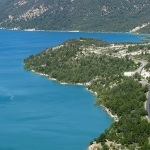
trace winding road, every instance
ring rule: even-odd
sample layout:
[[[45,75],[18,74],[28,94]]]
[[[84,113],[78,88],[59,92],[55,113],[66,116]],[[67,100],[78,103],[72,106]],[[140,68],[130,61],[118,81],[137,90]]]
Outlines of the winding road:
[[[146,104],[146,109],[148,113],[148,118],[150,121],[150,84],[146,81],[142,79],[140,82],[141,83],[148,86],[148,94]],[[136,60],[132,59],[136,62],[140,62],[142,64],[135,72],[136,74],[136,72],[140,74],[141,74],[142,69],[146,66],[148,62],[145,60]]]
[[[149,63],[145,60],[141,60],[133,59],[135,62],[139,63],[140,61],[141,65],[135,72],[136,74],[136,72],[140,74],[141,74],[142,69]]]

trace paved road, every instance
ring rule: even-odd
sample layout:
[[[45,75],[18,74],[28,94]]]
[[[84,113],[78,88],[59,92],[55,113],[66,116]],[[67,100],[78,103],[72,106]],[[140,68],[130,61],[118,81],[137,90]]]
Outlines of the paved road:
[[[148,86],[149,92],[148,90],[148,95],[146,103],[146,109],[148,113],[148,117],[150,120],[150,84],[148,83],[144,80],[143,80],[139,82],[141,82],[141,83]],[[140,62],[142,64],[135,72],[139,73],[140,75],[142,70],[145,66],[146,66],[148,62],[145,60],[133,60],[136,62]]]
[[[146,66],[148,62],[145,60],[138,60],[132,59],[136,62],[140,62],[141,64],[141,65],[135,72],[139,73],[140,75],[141,73],[141,72],[144,67],[145,66]]]

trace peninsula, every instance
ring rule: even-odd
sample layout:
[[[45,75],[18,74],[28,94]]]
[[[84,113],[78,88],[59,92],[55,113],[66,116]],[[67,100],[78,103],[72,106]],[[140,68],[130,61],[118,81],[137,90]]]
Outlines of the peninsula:
[[[53,78],[62,83],[79,84],[83,84],[90,90],[96,93],[97,97],[97,101],[96,104],[103,106],[106,111],[111,114],[115,121],[112,124],[109,129],[105,130],[100,136],[96,138],[90,143],[89,150],[110,150],[108,149],[117,150],[135,150],[133,149],[142,150],[146,150],[150,149],[150,125],[147,118],[148,112],[145,110],[144,105],[147,99],[146,96],[148,89],[145,83],[150,82],[150,47],[148,43],[144,44],[126,43],[114,44],[110,44],[100,40],[88,38],[81,38],[77,39],[71,39],[55,47],[49,48],[36,55],[31,55],[24,60],[24,68],[46,76],[49,78]],[[144,59],[146,63],[142,63]]]

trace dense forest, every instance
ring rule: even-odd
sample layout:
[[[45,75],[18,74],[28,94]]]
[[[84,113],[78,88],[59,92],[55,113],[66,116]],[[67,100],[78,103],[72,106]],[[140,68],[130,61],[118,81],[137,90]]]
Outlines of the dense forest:
[[[88,82],[95,81],[103,86],[108,86],[112,85],[117,82],[120,82],[123,77],[123,73],[126,71],[131,71],[136,69],[137,67],[133,60],[132,60],[127,57],[123,59],[115,58],[110,56],[104,55],[98,55],[93,52],[93,50],[91,53],[90,49],[93,49],[97,47],[103,47],[109,45],[105,42],[97,40],[80,38],[81,39],[76,39],[70,40],[55,48],[48,49],[34,56],[32,55],[28,58],[24,60],[25,66],[26,69],[35,70],[33,71],[46,74],[51,78],[55,78],[59,81],[61,82],[76,83],[82,83],[86,84]]]
[[[112,57],[111,55],[103,54],[96,54],[94,50],[102,48],[106,48],[110,45],[103,41],[97,40],[95,39],[82,38],[78,39],[72,39],[67,41],[56,47],[50,48],[45,50],[40,53],[35,55],[31,55],[24,60],[24,64],[25,69],[31,70],[39,73],[46,74],[50,78],[56,78],[58,82],[77,83],[81,83],[86,85],[88,89],[93,91],[97,93],[97,105],[103,105],[109,109],[112,113],[117,116],[119,120],[115,122],[103,133],[99,137],[94,139],[97,143],[101,143],[101,149],[105,150],[109,150],[110,147],[115,150],[120,149],[124,150],[125,149],[133,150],[137,149],[142,150],[146,150],[150,149],[149,139],[150,135],[150,125],[146,118],[147,112],[144,108],[144,104],[146,100],[146,94],[145,94],[148,90],[147,86],[142,86],[136,78],[136,74],[132,77],[125,77],[124,74],[125,71],[131,71],[136,70],[139,64],[135,64],[135,62],[127,57],[121,58]],[[132,47],[130,47],[128,51],[134,51]]]
[[[105,149],[108,149],[108,146],[104,143],[107,141],[113,141],[111,144],[112,149],[124,149],[126,148],[132,150],[138,149],[142,150],[146,150],[150,149],[150,145],[148,139],[150,135],[150,125],[147,120],[142,117],[143,116],[147,115],[147,111],[144,108],[144,103],[146,100],[145,92],[147,91],[147,87],[144,87],[132,78],[126,78],[123,83],[119,84],[116,86],[110,89],[106,89],[99,94],[101,95],[98,95],[98,99],[99,99],[96,103],[105,105],[112,113],[117,115],[119,117],[119,121],[118,122],[114,122],[108,130],[107,130],[97,138],[96,137],[96,142],[101,142],[103,147],[105,147]],[[117,144],[121,144],[122,145],[117,145]]]
[[[8,28],[29,29],[34,28],[38,30],[71,30],[88,31],[111,32],[128,32],[137,26],[141,26],[150,22],[150,0],[119,0],[94,0],[94,4],[92,0],[83,0],[85,1],[77,0],[65,0],[61,1],[57,0],[35,0],[37,1],[29,0],[0,0],[0,27]],[[148,26],[144,28],[139,32],[150,33],[150,26],[148,25]]]

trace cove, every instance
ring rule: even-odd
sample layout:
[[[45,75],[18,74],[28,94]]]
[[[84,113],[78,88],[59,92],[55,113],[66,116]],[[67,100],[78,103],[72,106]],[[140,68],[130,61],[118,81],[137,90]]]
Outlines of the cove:
[[[60,44],[66,40],[71,38],[88,37],[101,39],[110,42],[139,42],[145,35],[140,35],[125,33],[107,33],[65,32],[42,32],[38,31],[32,32],[18,31],[4,30],[0,30],[0,136],[0,150],[52,150],[56,149],[71,150],[86,150],[89,143],[91,141],[111,125],[113,121],[103,110],[102,108],[94,105],[96,98],[92,93],[86,90],[86,87],[77,85],[63,85],[50,80],[43,76],[38,75],[23,69],[23,59],[27,57],[31,54],[35,54],[45,49],[45,48],[54,46]]]

